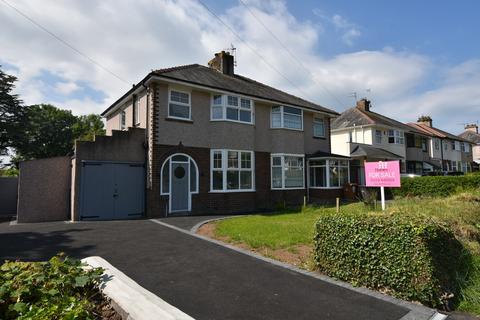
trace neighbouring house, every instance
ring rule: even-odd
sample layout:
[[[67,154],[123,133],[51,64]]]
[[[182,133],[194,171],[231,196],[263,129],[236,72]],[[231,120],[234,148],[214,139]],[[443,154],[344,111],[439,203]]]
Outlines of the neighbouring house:
[[[152,71],[101,114],[106,120],[107,136],[95,142],[79,144],[74,167],[81,182],[72,182],[80,195],[73,196],[72,219],[107,219],[128,217],[128,201],[119,201],[126,193],[137,192],[136,200],[144,197],[144,214],[148,217],[161,217],[176,214],[225,214],[269,210],[287,205],[299,205],[306,201],[321,201],[341,196],[343,187],[348,181],[348,156],[331,154],[330,120],[340,114],[334,111],[250,79],[235,73],[233,56],[222,50],[205,66],[194,64]],[[132,170],[144,166],[144,180],[139,180],[140,170]],[[129,214],[134,217],[143,208],[139,206]],[[129,179],[135,182],[135,187],[128,186]],[[123,150],[121,157],[117,156],[119,150]],[[128,145],[133,143],[133,147],[127,150]]]
[[[441,171],[448,172],[467,172],[472,171],[472,161],[473,163],[471,143],[467,140],[463,138],[434,127],[432,124],[432,119],[428,116],[421,116],[416,123],[408,123],[409,126],[429,136],[430,157],[432,163],[435,162],[441,164]]]
[[[407,150],[405,144],[405,138],[410,136],[417,137],[421,140],[426,138],[425,134],[417,130],[398,121],[372,111],[370,101],[366,99],[362,99],[357,102],[356,106],[345,111],[332,122],[332,153],[339,154],[351,158],[350,173],[350,181],[361,185],[365,185],[364,168],[364,162],[376,161],[399,160],[401,164],[401,172],[406,173]]]
[[[480,135],[478,131],[478,125],[476,124],[469,124],[465,125],[465,131],[458,136],[460,137],[471,142],[472,146],[472,154],[473,166],[475,167],[475,171],[479,169],[480,161]]]

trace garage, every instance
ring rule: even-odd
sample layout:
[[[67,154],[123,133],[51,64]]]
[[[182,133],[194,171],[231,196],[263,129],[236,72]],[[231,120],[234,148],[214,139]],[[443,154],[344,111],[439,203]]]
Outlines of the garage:
[[[126,163],[94,161],[82,161],[81,180],[80,207],[80,220],[107,220],[130,219],[142,217],[144,214],[144,202],[145,176],[143,163]]]

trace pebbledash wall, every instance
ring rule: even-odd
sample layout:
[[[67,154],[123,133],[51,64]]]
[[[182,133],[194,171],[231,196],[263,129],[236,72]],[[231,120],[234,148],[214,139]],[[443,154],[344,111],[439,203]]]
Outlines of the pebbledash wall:
[[[251,125],[220,121],[210,121],[210,93],[191,89],[192,122],[167,120],[168,88],[166,84],[152,85],[150,105],[155,107],[150,109],[149,152],[149,177],[146,208],[148,217],[162,217],[168,214],[168,196],[160,195],[160,172],[162,164],[171,154],[184,153],[192,157],[199,169],[199,194],[192,194],[192,214],[221,214],[242,213],[271,210],[282,206],[301,205],[307,195],[307,188],[292,190],[271,190],[271,181],[270,154],[275,153],[308,154],[318,151],[330,152],[330,138],[321,139],[313,138],[313,113],[304,111],[304,131],[277,129],[270,129],[270,105],[255,103],[255,124]],[[255,192],[237,192],[217,193],[210,192],[210,149],[253,150],[255,155]],[[310,201],[315,202],[322,202],[342,196],[342,189],[310,189]],[[329,121],[326,117],[326,132],[329,133]],[[307,179],[305,175],[304,180],[306,185]]]

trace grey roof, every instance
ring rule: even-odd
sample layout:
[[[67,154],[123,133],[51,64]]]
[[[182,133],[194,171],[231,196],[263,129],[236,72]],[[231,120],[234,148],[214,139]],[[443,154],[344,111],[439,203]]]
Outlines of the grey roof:
[[[362,144],[352,143],[350,157],[354,158],[355,157],[364,157],[376,159],[402,159],[403,157],[383,149],[374,147],[370,145]]]
[[[355,126],[370,125],[382,125],[396,128],[401,129],[405,131],[412,132],[420,134],[425,134],[403,123],[371,111],[365,111],[360,109],[356,107],[353,107],[345,111],[338,117],[332,121],[332,129],[340,129],[347,128]]]
[[[480,134],[467,130],[461,134],[458,136],[470,142],[477,144],[480,144]]]
[[[314,153],[307,155],[307,158],[340,158],[349,159],[351,158],[346,156],[334,154],[322,151],[318,151]]]
[[[149,75],[138,84],[103,112],[102,115],[106,114],[112,108],[121,100],[136,89],[140,85],[153,76],[159,76],[163,78],[202,86],[214,89],[226,91],[272,101],[281,104],[285,104],[323,112],[335,116],[340,115],[335,111],[327,108],[274,88],[248,78],[237,74],[232,76],[226,75],[211,68],[196,64],[186,65],[152,71]]]

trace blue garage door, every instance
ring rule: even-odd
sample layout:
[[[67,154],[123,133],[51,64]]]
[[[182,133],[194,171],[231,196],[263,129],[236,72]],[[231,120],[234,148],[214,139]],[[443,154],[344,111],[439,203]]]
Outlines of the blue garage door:
[[[119,163],[99,162],[87,161],[82,163],[80,203],[80,220],[100,220],[129,219],[141,217],[144,213],[144,192],[145,188],[144,179],[144,164]]]

